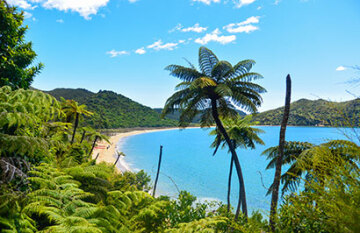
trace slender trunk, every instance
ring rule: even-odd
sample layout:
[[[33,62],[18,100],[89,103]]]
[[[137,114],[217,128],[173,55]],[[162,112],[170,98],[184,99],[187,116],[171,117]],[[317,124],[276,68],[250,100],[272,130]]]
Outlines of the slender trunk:
[[[96,161],[100,153],[99,152],[96,156],[95,161]]]
[[[72,137],[71,144],[73,144],[75,138],[76,130],[78,126],[79,120],[79,113],[76,113],[76,116],[74,125],[74,129]]]
[[[89,154],[91,156],[94,148],[97,140],[98,138],[98,136],[95,136],[94,142],[93,142],[91,150]]]
[[[80,143],[80,145],[83,141],[85,137],[86,131],[84,129]]]
[[[157,173],[154,185],[153,193],[153,197],[155,197],[155,194],[158,180],[160,169],[162,157],[162,150],[163,146],[161,144],[160,148],[159,161],[158,166]]]
[[[248,216],[247,211],[245,188],[243,177],[239,160],[235,150],[229,136],[228,135],[221,121],[220,121],[218,113],[216,104],[216,100],[212,100],[211,102],[212,106],[212,115],[219,130],[222,135],[223,135],[232,155],[232,159],[234,159],[235,166],[237,173],[239,181],[239,197],[238,204],[235,215],[235,220],[237,220],[240,212],[240,207],[242,207],[242,210],[243,214],[247,217]]]
[[[230,201],[231,185],[232,173],[234,160],[233,157],[231,157],[230,168],[228,181],[228,185],[227,200],[227,212],[230,212]]]
[[[121,155],[122,154],[118,152],[118,156],[113,166],[115,166],[119,159]]]
[[[279,155],[276,161],[276,167],[273,185],[272,196],[271,202],[270,217],[269,221],[271,230],[273,232],[275,232],[275,224],[276,212],[279,194],[279,190],[281,174],[282,163],[284,151],[285,138],[286,128],[289,116],[290,109],[291,91],[291,79],[290,75],[287,75],[286,80],[286,91],[285,106],[283,118],[281,125],[279,143],[279,149],[278,153]]]

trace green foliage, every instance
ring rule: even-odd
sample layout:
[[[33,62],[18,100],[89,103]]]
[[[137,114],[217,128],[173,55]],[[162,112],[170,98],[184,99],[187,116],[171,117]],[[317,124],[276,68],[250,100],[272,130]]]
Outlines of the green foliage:
[[[259,133],[263,133],[264,131],[260,129],[251,126],[257,124],[257,122],[252,121],[252,116],[250,115],[243,117],[239,115],[234,119],[230,118],[222,119],[223,124],[229,136],[232,141],[235,148],[248,148],[255,149],[255,143],[259,144],[264,145],[264,143],[258,135]],[[215,139],[211,146],[211,147],[215,148],[214,155],[221,144],[224,149],[226,146],[226,142],[223,136],[218,131],[218,129],[215,129],[210,132],[210,135],[216,135]]]
[[[138,171],[140,172],[135,173],[128,171],[125,172],[119,176],[114,177],[113,182],[115,189],[126,190],[141,190],[147,192],[151,190],[150,183],[151,179],[149,175],[148,175],[142,170]]]
[[[161,119],[159,114],[151,108],[142,105],[122,95],[109,91],[100,91],[97,93],[93,93],[84,89],[57,89],[47,92],[58,99],[62,97],[66,99],[71,99],[76,101],[80,104],[85,104],[90,111],[94,112],[94,116],[90,118],[86,118],[82,124],[97,128],[111,128],[134,127],[149,127],[172,126],[176,126],[176,121],[168,119]]]
[[[299,162],[301,168],[308,170],[313,179],[306,181],[307,189],[299,193],[287,197],[280,210],[277,228],[287,232],[291,231],[300,232],[360,232],[360,169],[349,162],[346,158],[336,156],[336,154],[322,153],[317,153],[313,163],[310,164],[306,163],[307,159],[301,159]],[[358,164],[360,152],[358,147],[356,153],[351,153],[353,156],[352,161]],[[332,171],[319,173],[320,166],[325,170],[322,171]]]
[[[48,151],[51,147],[57,145],[55,138],[57,137],[58,129],[62,127],[57,121],[61,116],[61,112],[60,107],[56,99],[47,94],[37,91],[18,89],[13,92],[9,86],[0,87],[0,144],[5,146],[0,146],[0,170],[2,178],[1,182],[9,182],[16,178],[24,179],[29,168],[29,162],[36,163],[49,160],[51,156],[49,156]]]
[[[34,66],[30,66],[33,62],[37,55],[32,49],[32,42],[25,42],[25,34],[28,28],[27,26],[23,26],[24,14],[23,12],[18,12],[16,8],[8,6],[5,1],[0,1],[0,75],[0,87],[5,86],[9,86],[13,89],[21,88],[28,89],[32,82],[35,75],[39,73],[43,66],[42,62]]]
[[[173,76],[182,80],[176,87],[176,91],[166,102],[163,111],[163,116],[180,111],[179,124],[182,128],[189,125],[195,117],[200,115],[200,123],[203,128],[214,124],[213,111],[216,111],[219,116],[224,118],[229,117],[236,117],[238,114],[234,107],[237,106],[252,112],[256,112],[262,101],[260,94],[265,92],[265,89],[259,85],[252,82],[263,77],[260,74],[249,71],[255,63],[253,60],[246,60],[238,62],[234,67],[228,61],[220,61],[212,51],[204,47],[200,47],[199,52],[199,71],[190,63],[190,67],[186,67],[178,65],[170,65],[165,68]]]
[[[301,99],[292,103],[291,104],[289,119],[288,124],[298,126],[308,126],[323,125],[327,126],[350,127],[350,126],[355,127],[360,125],[359,117],[360,111],[360,99],[358,98],[354,100],[343,102],[332,102],[320,99],[314,101],[305,99]],[[283,107],[256,114],[253,120],[259,121],[261,125],[280,125],[283,114]]]
[[[202,219],[189,222],[180,224],[177,228],[173,229],[166,230],[165,232],[172,233],[193,233],[197,232],[208,233],[225,232],[227,228],[229,220],[227,218],[221,217],[210,217],[206,218],[202,218]]]
[[[169,225],[173,227],[174,226],[178,225],[180,223],[188,222],[201,219],[205,217],[206,217],[206,210],[208,206],[207,205],[203,203],[195,202],[196,201],[196,197],[185,191],[181,191],[179,195],[177,200],[175,200],[171,201],[169,207],[168,205],[169,218],[168,216]]]
[[[340,159],[349,162],[348,166],[351,166],[357,169],[357,164],[353,161],[360,153],[360,147],[356,144],[352,142],[344,140],[334,140],[318,145],[316,145],[304,142],[286,142],[284,148],[283,165],[291,165],[288,169],[281,177],[281,182],[283,185],[282,191],[283,195],[287,190],[295,191],[304,177],[307,181],[314,180],[322,182],[323,178],[334,173],[333,170],[333,163],[332,158]],[[266,169],[271,169],[275,167],[276,159],[278,155],[278,146],[267,149],[263,153],[270,161]],[[270,194],[273,186],[272,184],[267,193]]]

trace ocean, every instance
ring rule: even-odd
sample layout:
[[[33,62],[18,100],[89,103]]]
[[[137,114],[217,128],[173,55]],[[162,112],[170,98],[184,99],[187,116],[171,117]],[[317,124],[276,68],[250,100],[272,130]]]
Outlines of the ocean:
[[[209,135],[210,129],[190,128],[183,130],[172,130],[153,132],[131,136],[121,139],[118,144],[118,148],[126,154],[125,161],[133,171],[138,171],[142,169],[150,175],[153,183],[155,178],[159,155],[160,145],[163,145],[163,154],[157,191],[157,195],[166,195],[175,198],[178,194],[178,190],[185,190],[198,197],[199,200],[217,200],[226,203],[227,187],[227,182],[231,157],[227,148],[219,150],[215,156],[213,156],[213,149],[209,147],[215,137]],[[270,196],[266,196],[267,188],[272,183],[275,170],[265,170],[268,163],[265,156],[260,155],[267,148],[278,145],[280,127],[276,126],[258,126],[266,132],[259,135],[265,143],[265,146],[257,145],[255,149],[239,149],[237,150],[244,177],[248,208],[250,212],[254,210],[259,210],[266,213],[270,207]],[[305,141],[317,144],[325,142],[332,139],[345,139],[342,131],[336,128],[316,127],[288,127],[286,133],[286,141]],[[232,182],[231,201],[232,206],[236,206],[238,194],[238,184],[235,167],[234,169]]]

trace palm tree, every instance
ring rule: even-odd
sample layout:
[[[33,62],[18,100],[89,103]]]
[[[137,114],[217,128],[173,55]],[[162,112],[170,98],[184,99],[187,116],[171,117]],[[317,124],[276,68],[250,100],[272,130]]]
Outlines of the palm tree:
[[[79,105],[76,101],[72,100],[66,100],[62,99],[62,109],[66,115],[67,116],[66,118],[69,123],[72,118],[75,118],[74,127],[71,142],[71,144],[73,144],[75,137],[76,132],[79,122],[79,120],[80,116],[84,115],[85,116],[89,116],[93,114],[93,113],[87,110],[86,109],[86,105]]]
[[[348,162],[348,165],[358,169],[358,165],[353,160],[360,151],[360,147],[355,143],[345,140],[331,140],[331,141],[317,145],[306,142],[289,141],[284,144],[284,155],[282,159],[282,166],[287,165],[291,167],[283,174],[281,176],[281,183],[283,184],[282,191],[282,195],[288,191],[296,191],[303,177],[307,180],[313,179],[315,173],[318,182],[321,182],[321,177],[331,174],[333,166],[331,158],[340,158]],[[266,168],[267,169],[275,168],[276,162],[279,155],[278,146],[267,148],[261,155],[266,155],[268,160],[270,161]],[[274,186],[273,183],[268,190],[267,195],[271,194]],[[328,155],[329,160],[324,160],[324,154]]]
[[[258,128],[251,127],[259,122],[252,122],[252,117],[253,116],[249,115],[245,117],[238,116],[238,117],[234,119],[222,119],[225,128],[233,144],[234,148],[242,148],[246,149],[248,148],[255,149],[255,145],[256,143],[264,145],[264,143],[257,133],[263,133],[264,131]],[[216,128],[209,134],[212,135],[216,135],[215,139],[211,146],[215,149],[213,155],[215,155],[221,143],[223,148],[226,146],[226,142],[224,138]],[[229,174],[228,182],[227,203],[228,213],[230,210],[230,202],[231,182],[233,166],[234,160],[231,158]]]
[[[111,142],[109,141],[109,137],[96,131],[92,131],[91,133],[92,135],[90,136],[94,136],[94,140],[92,144],[92,145],[89,155],[90,157],[92,153],[97,141],[97,140],[101,139],[99,140],[104,140],[110,144]]]
[[[212,51],[204,47],[200,47],[199,52],[199,63],[200,71],[197,70],[194,65],[189,62],[190,67],[186,67],[178,65],[170,65],[166,67],[172,76],[179,78],[182,82],[176,86],[177,90],[166,102],[163,111],[163,116],[178,110],[180,111],[179,127],[187,127],[193,118],[199,113],[201,117],[200,122],[202,127],[208,127],[215,123],[217,128],[224,138],[231,152],[236,168],[240,186],[239,193],[239,199],[235,217],[237,220],[242,204],[242,210],[245,216],[247,216],[247,211],[245,189],[243,177],[239,160],[231,140],[224,127],[220,118],[235,118],[237,114],[235,106],[241,107],[245,110],[252,112],[256,112],[262,101],[260,94],[265,92],[265,89],[252,81],[263,77],[257,73],[249,72],[252,67],[255,63],[253,60],[247,60],[241,61],[234,66],[226,61],[220,61]]]

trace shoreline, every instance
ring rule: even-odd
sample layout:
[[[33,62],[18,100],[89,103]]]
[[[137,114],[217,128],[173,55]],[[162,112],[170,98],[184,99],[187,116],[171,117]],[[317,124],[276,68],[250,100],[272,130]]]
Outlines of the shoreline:
[[[98,155],[96,162],[97,163],[105,162],[110,164],[114,164],[116,160],[116,156],[115,156],[117,151],[121,151],[121,146],[118,147],[117,145],[119,141],[127,137],[142,134],[162,131],[173,130],[182,130],[178,127],[170,127],[166,128],[146,129],[136,129],[126,132],[121,133],[117,133],[109,138],[110,144],[105,141],[101,141],[96,144],[102,148],[94,148],[92,155],[93,160]],[[124,159],[124,156],[121,156],[116,166],[117,170],[122,173],[126,171],[132,171],[130,167]],[[197,128],[201,128],[199,127],[188,127],[185,129]]]
[[[105,163],[114,164],[117,157],[115,156],[117,151],[121,151],[121,146],[118,147],[117,145],[119,141],[127,137],[142,134],[162,131],[173,130],[184,130],[183,128],[175,127],[166,127],[164,128],[153,128],[155,129],[147,128],[141,129],[137,128],[131,129],[128,131],[117,133],[109,137],[110,144],[105,141],[101,141],[97,143],[97,146],[100,146],[100,148],[95,148],[92,154],[92,158],[95,159],[98,153],[99,154],[96,163],[107,162]],[[124,155],[123,157],[122,155],[117,163],[116,167],[118,172],[132,171],[131,167],[126,163]],[[323,128],[327,127],[311,126],[287,126],[290,127],[308,127]],[[184,129],[202,128],[199,126],[191,126]],[[277,125],[254,125],[262,127],[263,126],[278,127]]]

